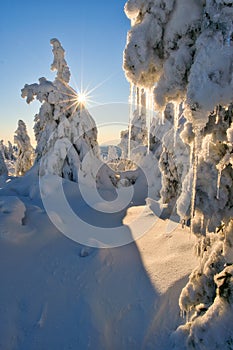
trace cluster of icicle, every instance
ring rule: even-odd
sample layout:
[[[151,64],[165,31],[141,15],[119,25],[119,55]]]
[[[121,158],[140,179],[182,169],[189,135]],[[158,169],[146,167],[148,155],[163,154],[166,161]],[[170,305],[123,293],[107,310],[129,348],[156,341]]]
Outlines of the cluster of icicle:
[[[142,144],[146,144],[148,154],[150,150],[150,134],[151,124],[153,119],[154,113],[154,98],[153,89],[146,89],[138,87],[133,84],[130,85],[129,108],[129,116],[128,139],[128,150],[127,154],[129,159],[131,158],[131,149],[133,145],[131,144],[132,136],[132,127],[138,126],[140,117],[144,121],[144,125],[140,125],[142,130],[144,133],[140,140]]]
[[[193,273],[180,298],[181,311],[189,314],[186,325],[178,330],[174,337],[177,350],[182,348],[179,340],[183,339],[184,348],[195,349],[200,348],[201,337],[204,344],[207,340],[200,330],[217,327],[217,315],[221,314],[223,334],[221,340],[212,337],[207,347],[216,348],[231,341],[233,334],[224,330],[229,319],[229,312],[232,302],[231,294],[233,289],[232,259],[233,223],[233,100],[233,45],[232,24],[233,12],[232,1],[224,0],[193,1],[189,0],[176,1],[172,0],[129,0],[125,6],[126,15],[130,18],[132,27],[128,34],[127,44],[124,54],[124,67],[126,76],[131,85],[130,105],[135,98],[135,85],[146,92],[146,106],[153,110],[146,115],[148,134],[154,135],[154,139],[148,138],[148,149],[154,150],[154,140],[158,139],[156,133],[161,120],[151,123],[151,118],[158,115],[168,103],[173,103],[172,129],[162,133],[162,151],[159,162],[161,173],[161,201],[167,204],[171,203],[174,210],[179,216],[181,221],[186,223],[190,222],[191,229],[200,239],[197,251],[201,259],[199,267]],[[166,124],[167,118],[163,118],[162,124]],[[129,129],[129,143],[130,135],[131,125]],[[133,113],[131,109],[131,122]]]

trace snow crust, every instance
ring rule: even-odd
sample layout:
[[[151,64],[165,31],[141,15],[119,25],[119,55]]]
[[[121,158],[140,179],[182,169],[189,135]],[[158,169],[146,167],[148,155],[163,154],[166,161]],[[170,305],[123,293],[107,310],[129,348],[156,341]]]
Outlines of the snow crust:
[[[171,348],[172,341],[169,334],[184,322],[178,313],[178,297],[189,273],[196,264],[196,259],[193,253],[194,238],[180,226],[171,234],[166,233],[167,221],[158,220],[155,226],[142,238],[135,243],[113,249],[96,249],[78,244],[66,238],[52,225],[37,196],[30,199],[26,196],[12,195],[13,186],[22,192],[34,177],[28,173],[23,177],[12,179],[11,190],[8,186],[0,192],[0,254],[1,258],[0,273],[2,284],[0,295],[1,323],[0,321],[1,348],[13,347],[18,350],[49,348],[64,349],[74,348],[107,349],[139,349],[143,348],[163,350]],[[90,221],[91,212],[89,208],[82,209],[79,196],[73,190],[74,182],[65,181],[70,201],[77,212],[83,212]],[[120,216],[116,214],[107,219],[101,215],[98,219],[98,224],[112,225],[113,221],[118,225],[123,225]],[[136,221],[143,207],[133,207],[125,217],[127,223]],[[142,228],[151,217],[147,213],[141,219]],[[182,253],[184,249],[189,259],[189,263],[184,265]]]

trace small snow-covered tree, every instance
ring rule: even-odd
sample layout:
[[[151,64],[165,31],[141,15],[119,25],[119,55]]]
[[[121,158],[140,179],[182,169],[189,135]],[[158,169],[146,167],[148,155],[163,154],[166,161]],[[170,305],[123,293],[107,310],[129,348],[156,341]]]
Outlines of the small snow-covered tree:
[[[5,145],[3,140],[1,140],[0,143],[0,150],[4,159],[8,159],[8,149],[6,145]]]
[[[12,143],[9,141],[8,142],[8,159],[12,161],[15,161],[16,160],[15,153]]]
[[[1,151],[0,152],[0,178],[6,178],[8,174],[8,171],[5,163],[4,158]]]
[[[15,130],[14,142],[17,146],[18,150],[18,157],[16,163],[16,176],[21,176],[23,175],[32,167],[33,163],[33,149],[31,145],[30,138],[28,135],[26,125],[22,120],[18,120],[18,127],[16,131]]]
[[[116,146],[112,145],[111,145],[109,146],[108,147],[108,161],[116,161],[119,157]]]

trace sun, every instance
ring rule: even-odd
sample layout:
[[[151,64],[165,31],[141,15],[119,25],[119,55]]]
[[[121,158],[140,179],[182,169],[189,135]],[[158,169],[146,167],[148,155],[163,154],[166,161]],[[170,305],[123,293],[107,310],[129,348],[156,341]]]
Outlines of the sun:
[[[82,92],[80,93],[78,93],[77,98],[79,104],[85,105],[87,103],[87,99],[88,97],[86,93]]]

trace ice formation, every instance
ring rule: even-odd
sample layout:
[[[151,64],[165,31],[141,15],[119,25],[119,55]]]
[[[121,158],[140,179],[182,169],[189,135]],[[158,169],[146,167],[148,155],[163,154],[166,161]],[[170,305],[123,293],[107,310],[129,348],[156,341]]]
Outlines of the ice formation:
[[[16,167],[15,172],[16,176],[21,176],[23,175],[32,167],[33,163],[34,151],[31,145],[30,138],[28,135],[26,125],[22,120],[18,120],[18,127],[16,131],[15,132],[14,138],[14,142],[17,146],[18,150],[18,155],[15,167]]]
[[[221,298],[215,283],[218,275],[224,274],[224,265],[220,264],[216,270],[211,269],[213,256],[218,260],[222,254],[219,245],[228,246],[229,249],[233,234],[231,221],[233,216],[233,184],[232,149],[233,133],[232,128],[233,102],[233,46],[232,23],[233,13],[232,1],[226,0],[191,1],[183,0],[178,1],[172,0],[129,0],[125,6],[125,13],[131,21],[132,27],[128,34],[127,43],[124,54],[124,68],[127,79],[138,89],[153,90],[154,108],[158,111],[164,109],[168,103],[172,102],[174,107],[173,130],[168,130],[161,140],[162,152],[159,160],[162,179],[161,201],[174,207],[182,220],[186,222],[191,219],[191,228],[193,233],[200,237],[200,244],[205,251],[196,277],[191,279],[183,292],[189,301],[185,303],[182,294],[180,301],[181,309],[186,312],[197,312],[196,331],[200,333],[200,322],[208,324],[207,319],[218,302]],[[207,250],[205,243],[220,227],[228,237],[215,234],[216,244],[211,242]],[[194,288],[207,288],[195,302],[190,285]],[[191,326],[178,334],[186,334],[186,339],[192,332]],[[192,337],[193,347],[197,348],[200,339]],[[205,300],[205,295],[210,295],[209,304]],[[223,257],[222,262],[233,264]],[[203,271],[203,265],[207,264],[205,268],[207,272]],[[149,99],[145,104],[149,106]],[[147,118],[147,127],[150,123]],[[199,307],[202,311],[198,313]]]
[[[22,97],[26,99],[27,103],[33,102],[34,98],[40,101],[42,105],[38,113],[35,117],[35,123],[34,130],[37,143],[36,152],[36,163],[40,165],[40,174],[55,174],[74,181],[78,181],[78,173],[81,167],[81,162],[88,153],[91,158],[93,167],[98,160],[97,128],[94,121],[83,104],[79,103],[78,95],[74,89],[68,85],[70,78],[70,72],[64,57],[66,53],[57,39],[52,39],[51,42],[53,49],[54,60],[50,68],[57,72],[54,82],[49,81],[43,77],[39,79],[39,84],[35,83],[30,85],[26,84],[22,90]],[[92,174],[92,169],[81,169],[88,176]]]
[[[122,156],[125,158],[132,159],[132,150],[139,146],[147,146],[148,140],[148,134],[146,122],[146,99],[144,89],[143,91],[139,90],[135,93],[134,88],[131,87],[129,102],[130,113],[129,122],[129,126],[128,130],[122,131],[121,134],[121,141],[119,145],[122,151]],[[134,102],[136,98],[136,104]]]

